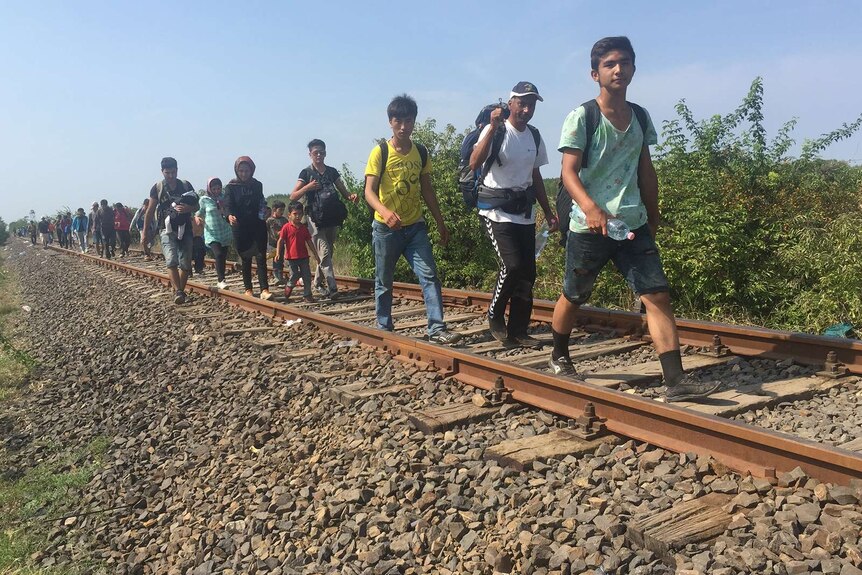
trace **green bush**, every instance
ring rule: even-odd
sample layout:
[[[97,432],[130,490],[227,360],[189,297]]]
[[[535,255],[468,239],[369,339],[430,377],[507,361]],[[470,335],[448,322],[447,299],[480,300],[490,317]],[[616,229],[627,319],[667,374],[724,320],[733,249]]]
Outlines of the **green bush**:
[[[817,160],[814,155],[836,140],[852,135],[862,124],[862,118],[803,146],[802,159],[788,158],[795,120],[788,121],[770,142],[763,126],[763,85],[758,77],[741,105],[731,113],[696,122],[684,101],[677,104],[678,119],[665,122],[656,165],[660,183],[660,205],[664,223],[657,236],[678,314],[715,320],[745,321],[766,326],[815,331],[848,316],[862,322],[854,278],[836,278],[834,274],[852,274],[859,253],[854,234],[847,238],[850,222],[860,217],[860,187],[862,171],[843,162]]]

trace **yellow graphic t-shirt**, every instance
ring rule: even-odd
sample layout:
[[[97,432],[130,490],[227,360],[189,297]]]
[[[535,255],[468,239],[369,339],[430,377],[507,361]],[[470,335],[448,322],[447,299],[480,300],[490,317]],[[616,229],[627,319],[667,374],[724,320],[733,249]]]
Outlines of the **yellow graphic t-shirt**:
[[[398,153],[391,143],[387,142],[388,150],[387,161],[384,172],[381,177],[381,151],[379,146],[375,146],[370,153],[365,172],[366,176],[372,175],[380,177],[379,190],[379,197],[384,206],[400,215],[402,226],[411,225],[421,219],[421,189],[420,178],[421,174],[431,173],[431,158],[427,159],[426,164],[423,169],[421,158],[416,145],[412,145],[410,151],[405,155]],[[385,223],[384,218],[375,211],[374,217],[378,222]]]

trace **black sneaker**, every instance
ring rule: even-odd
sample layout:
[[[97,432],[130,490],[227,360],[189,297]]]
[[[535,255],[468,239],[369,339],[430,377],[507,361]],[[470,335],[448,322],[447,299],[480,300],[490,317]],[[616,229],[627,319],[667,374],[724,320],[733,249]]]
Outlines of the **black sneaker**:
[[[443,330],[427,337],[430,342],[445,345],[456,345],[462,338],[461,334],[444,329]]]
[[[577,375],[576,371],[570,358],[565,356],[555,359],[551,356],[548,365],[554,375],[558,375],[568,377],[573,377]]]
[[[177,291],[174,300],[175,304],[183,304],[187,301],[187,297],[184,291]]]
[[[490,333],[495,340],[502,342],[506,342],[508,338],[508,333],[504,317],[493,318],[489,316],[488,319]]]
[[[689,374],[685,374],[676,384],[667,386],[665,396],[666,402],[691,401],[704,398],[717,391],[722,385],[721,381],[700,382],[696,380]]]
[[[509,341],[523,347],[539,349],[544,346],[544,342],[543,342],[525,333],[518,335],[508,337]]]

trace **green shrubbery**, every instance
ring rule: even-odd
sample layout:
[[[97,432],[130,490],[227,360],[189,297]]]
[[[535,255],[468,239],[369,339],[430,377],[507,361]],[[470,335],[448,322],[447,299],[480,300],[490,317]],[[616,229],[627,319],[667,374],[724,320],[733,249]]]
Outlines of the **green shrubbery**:
[[[851,135],[862,123],[862,117],[853,124],[803,144],[801,158],[788,158],[795,119],[786,123],[773,140],[768,142],[763,124],[762,82],[758,77],[740,107],[728,115],[696,121],[683,100],[677,107],[679,118],[665,123],[656,161],[660,184],[660,203],[665,225],[658,236],[679,315],[740,322],[814,332],[845,317],[862,323],[862,303],[859,298],[862,276],[859,272],[859,248],[853,224],[862,217],[862,169],[841,162],[816,159],[816,154],[834,141]]]

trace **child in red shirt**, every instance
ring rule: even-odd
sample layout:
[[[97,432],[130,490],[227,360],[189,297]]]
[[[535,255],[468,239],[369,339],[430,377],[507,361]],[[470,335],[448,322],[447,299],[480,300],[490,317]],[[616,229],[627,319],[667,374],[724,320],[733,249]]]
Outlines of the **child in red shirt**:
[[[297,201],[292,201],[288,206],[288,222],[282,227],[277,241],[275,261],[279,261],[283,255],[287,259],[291,271],[291,275],[284,289],[285,300],[289,298],[298,280],[302,277],[304,292],[304,301],[313,303],[311,273],[309,262],[309,252],[313,254],[318,261],[320,260],[307,227],[301,222],[303,215],[303,205]]]

